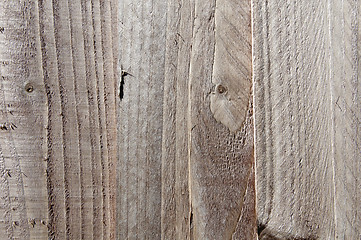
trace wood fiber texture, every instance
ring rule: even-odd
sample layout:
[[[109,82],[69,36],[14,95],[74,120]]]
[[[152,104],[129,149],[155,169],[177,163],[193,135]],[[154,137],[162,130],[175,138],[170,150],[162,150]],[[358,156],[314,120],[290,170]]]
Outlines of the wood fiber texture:
[[[251,89],[251,15],[250,0],[235,1],[231,0],[204,1],[198,0],[145,1],[88,0],[2,0],[0,15],[0,190],[0,238],[9,239],[241,239],[256,239],[255,194],[253,146],[253,126]]]
[[[161,216],[161,172],[162,124],[164,65],[164,59],[166,39],[165,31],[167,11],[166,1],[143,1],[125,0],[119,3],[119,14],[120,50],[119,63],[122,73],[121,79],[123,86],[123,96],[119,95],[119,124],[118,128],[119,140],[118,184],[117,225],[117,239],[160,239],[161,230],[160,220]]]
[[[361,84],[360,80],[361,74],[360,65],[361,7],[360,1],[272,1],[253,1],[253,45],[255,137],[256,176],[257,194],[257,209],[260,239],[360,239],[360,175],[361,155],[360,146],[361,138],[360,131],[361,103],[360,92]]]
[[[201,1],[197,0],[165,1],[132,1],[124,0],[119,7],[120,54],[118,63],[122,73],[119,85],[119,120],[118,135],[119,143],[117,221],[117,239],[256,239],[255,195],[253,155],[253,130],[251,90],[251,16],[250,1]],[[216,111],[211,111],[211,95],[220,96],[221,105],[215,98]],[[214,92],[219,83],[229,91],[220,93]],[[216,113],[229,113],[223,122]],[[240,92],[240,99],[230,100],[221,96],[237,97]],[[227,19],[228,13],[232,18]]]
[[[211,110],[216,120],[222,123],[229,128],[231,132],[235,132],[241,128],[244,122],[249,105],[249,100],[251,95],[252,85],[251,73],[252,69],[250,65],[251,61],[251,32],[250,9],[250,1],[224,0],[217,0],[215,12],[215,44],[212,82],[215,86],[211,94]]]
[[[56,1],[44,0],[39,1],[5,0],[1,3],[0,32],[1,84],[0,96],[1,116],[0,161],[1,181],[0,236],[9,239],[115,239],[115,168],[117,153],[116,117],[115,102],[117,72],[115,51],[117,32],[117,12],[116,1],[60,0]]]
[[[48,210],[46,164],[47,151],[46,142],[47,108],[46,104],[47,100],[42,75],[40,49],[39,28],[38,21],[31,20],[38,18],[38,8],[35,2],[0,1],[0,71],[1,76],[0,83],[0,239],[47,239]]]

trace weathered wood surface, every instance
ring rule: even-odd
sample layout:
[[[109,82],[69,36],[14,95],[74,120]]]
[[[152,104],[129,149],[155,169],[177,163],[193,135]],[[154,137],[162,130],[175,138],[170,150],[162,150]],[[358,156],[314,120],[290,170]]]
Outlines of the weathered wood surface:
[[[166,1],[143,1],[125,0],[119,3],[120,58],[119,66],[123,72],[121,78],[123,84],[119,108],[119,153],[118,172],[117,239],[159,239],[161,231],[160,219],[161,213],[161,166],[163,87],[164,71],[164,59],[166,39],[165,32],[167,9]]]
[[[47,238],[48,210],[46,164],[46,144],[47,102],[42,75],[40,49],[39,27],[38,22],[30,20],[38,18],[38,7],[33,3],[14,1],[0,1],[0,69],[1,73],[0,86],[0,220],[0,239],[43,239]]]
[[[255,144],[257,192],[257,204],[260,239],[360,239],[360,180],[361,150],[360,120],[361,114],[360,79],[361,75],[360,64],[361,7],[359,1],[272,1],[253,1],[253,44],[255,135]]]
[[[194,239],[231,239],[245,223],[250,227],[245,230],[252,231],[252,222],[246,223],[243,218],[254,212],[252,210],[243,216],[242,212],[244,207],[244,200],[253,164],[253,127],[251,123],[250,111],[248,111],[248,118],[236,133],[231,133],[228,128],[229,126],[217,123],[211,111],[208,95],[215,87],[212,83],[212,73],[222,74],[222,71],[218,72],[214,68],[218,63],[213,61],[218,59],[213,56],[217,50],[217,41],[224,41],[218,45],[226,44],[222,37],[223,33],[219,33],[219,38],[213,33],[228,27],[233,24],[235,30],[240,32],[245,29],[244,25],[250,24],[250,13],[249,4],[234,4],[229,13],[239,14],[243,12],[244,22],[231,17],[231,23],[225,19],[219,22],[220,26],[214,25],[214,9],[216,18],[225,16],[228,12],[222,12],[224,8],[218,7],[219,1],[195,1],[192,46],[189,79],[189,147],[190,201],[193,218],[193,228],[191,232]],[[229,49],[219,49],[219,53],[223,54],[228,58],[232,57],[227,51],[231,52],[235,55],[242,55],[244,49],[249,57],[250,48],[240,49],[235,43],[228,45]],[[251,70],[251,61],[244,57],[243,61],[236,61],[228,64],[230,69],[247,66]],[[232,77],[238,77],[239,84],[249,86],[249,83],[242,84],[243,81],[249,81],[249,76],[238,75]],[[234,81],[227,80],[223,83],[225,88],[231,93],[231,85],[226,84]],[[238,41],[250,44],[251,35],[248,35],[248,39]],[[223,1],[223,3],[232,5],[232,1]],[[218,92],[214,94],[227,94],[227,92]],[[215,45],[216,49],[211,47]],[[242,114],[246,116],[247,112]]]
[[[250,1],[188,1],[152,1],[121,1],[119,12],[120,48],[119,65],[123,73],[120,84],[119,143],[117,224],[117,239],[256,239],[255,222],[255,199],[253,167],[253,131],[251,97],[251,60]],[[218,83],[224,87],[226,91],[216,91]],[[211,108],[211,95],[216,106]],[[238,92],[242,92],[241,98],[236,100]],[[230,113],[222,118],[222,113]]]
[[[57,1],[44,0],[40,1],[2,0],[1,4],[0,31],[1,84],[0,97],[1,115],[0,162],[1,180],[0,237],[8,239],[115,239],[115,234],[115,162],[117,148],[115,98],[117,56],[112,53],[116,51],[117,23],[116,1],[87,1],[83,0]]]
[[[251,38],[250,1],[221,0],[217,0],[215,12],[215,44],[212,82],[215,86],[211,95],[211,110],[216,120],[228,127],[233,132],[238,131],[243,125],[249,105],[249,101],[251,94],[252,87],[251,73],[252,69],[251,64]]]

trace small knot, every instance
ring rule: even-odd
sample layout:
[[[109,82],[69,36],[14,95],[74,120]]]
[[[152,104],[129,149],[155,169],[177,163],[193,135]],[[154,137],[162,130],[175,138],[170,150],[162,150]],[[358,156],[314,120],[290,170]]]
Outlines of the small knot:
[[[221,85],[216,86],[218,87],[216,88],[218,93],[220,94],[224,94],[227,90],[224,86],[220,84]]]

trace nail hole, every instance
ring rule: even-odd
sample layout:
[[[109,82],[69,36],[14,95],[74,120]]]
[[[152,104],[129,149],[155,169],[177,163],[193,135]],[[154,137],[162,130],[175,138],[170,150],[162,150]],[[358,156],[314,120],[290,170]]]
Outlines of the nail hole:
[[[26,92],[30,93],[34,91],[34,86],[33,88],[32,84],[28,83],[29,84],[26,84],[25,88]]]
[[[223,85],[218,85],[217,88],[217,92],[221,94],[225,93],[227,90]]]

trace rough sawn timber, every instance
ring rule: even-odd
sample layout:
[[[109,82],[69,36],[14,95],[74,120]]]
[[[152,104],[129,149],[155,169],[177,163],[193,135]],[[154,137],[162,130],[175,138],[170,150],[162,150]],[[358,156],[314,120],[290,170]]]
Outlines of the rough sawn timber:
[[[224,1],[177,0],[165,1],[126,0],[121,2],[119,9],[120,52],[119,65],[123,74],[120,80],[118,129],[119,149],[118,175],[117,232],[117,239],[256,239],[255,202],[253,152],[253,130],[251,88],[251,14],[250,1]],[[215,87],[221,83],[227,92],[217,92]],[[219,98],[214,99],[215,111],[211,111],[211,95]],[[243,92],[239,100],[233,101],[239,92]],[[224,119],[218,113],[230,113]]]
[[[361,1],[271,1],[253,1],[253,37],[254,87],[255,141],[257,204],[260,239],[360,239],[361,218],[360,213],[361,136],[360,132],[361,104],[361,63],[360,59],[361,47],[360,41],[361,31]]]
[[[117,22],[116,1],[54,0],[29,1],[15,0],[3,0],[0,4],[0,42],[1,75],[0,94],[1,123],[0,136],[0,237],[7,239],[115,239],[115,162],[117,148],[116,129],[115,91],[117,75],[116,62],[117,57],[112,52],[116,50]]]

